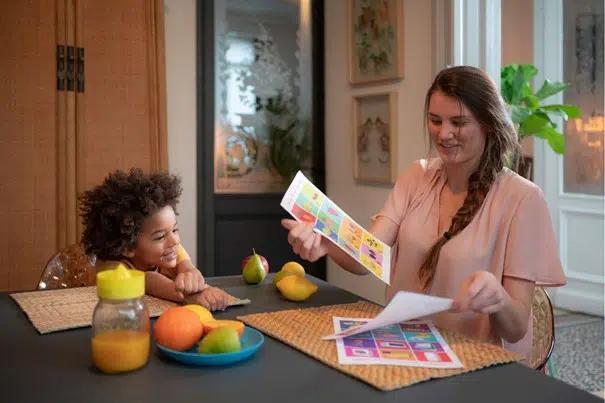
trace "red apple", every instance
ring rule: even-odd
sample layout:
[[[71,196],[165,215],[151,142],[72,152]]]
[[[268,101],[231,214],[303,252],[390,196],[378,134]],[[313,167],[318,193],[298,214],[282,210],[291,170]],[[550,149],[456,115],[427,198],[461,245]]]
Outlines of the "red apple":
[[[269,266],[268,262],[264,256],[257,254],[259,257],[263,265],[264,269],[267,274],[269,273]],[[254,255],[250,255],[243,260],[242,265],[242,270],[246,264]]]

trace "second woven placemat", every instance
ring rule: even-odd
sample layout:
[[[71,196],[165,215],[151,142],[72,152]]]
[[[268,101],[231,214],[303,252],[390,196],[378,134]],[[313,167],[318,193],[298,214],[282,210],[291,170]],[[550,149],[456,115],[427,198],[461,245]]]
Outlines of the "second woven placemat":
[[[10,294],[11,297],[25,313],[33,325],[40,334],[45,334],[63,330],[91,326],[93,312],[98,300],[96,286],[88,286],[53,290],[22,292]],[[178,305],[173,302],[145,295],[144,299],[150,313],[150,317],[156,317],[169,308]],[[242,300],[229,295],[229,306],[241,305],[251,302],[248,300]]]
[[[238,319],[250,326],[297,349],[327,365],[367,383],[381,390],[390,391],[434,378],[442,378],[473,371],[492,365],[516,361],[520,361],[521,357],[495,345],[476,342],[456,334],[438,329],[465,367],[458,369],[439,369],[403,366],[373,365],[343,365],[339,363],[335,341],[324,341],[320,337],[334,333],[332,316],[360,318],[373,318],[384,308],[361,300],[355,303],[293,310],[288,310],[239,316]]]

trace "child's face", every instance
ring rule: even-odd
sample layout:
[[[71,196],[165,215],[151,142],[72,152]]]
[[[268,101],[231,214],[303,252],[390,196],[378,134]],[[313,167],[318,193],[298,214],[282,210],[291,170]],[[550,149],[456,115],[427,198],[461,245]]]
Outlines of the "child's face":
[[[172,207],[166,206],[154,215],[145,219],[142,225],[137,241],[135,249],[128,252],[127,256],[131,258],[134,264],[139,268],[157,266],[164,269],[173,269],[177,264],[177,254],[176,249],[180,241],[175,213]]]

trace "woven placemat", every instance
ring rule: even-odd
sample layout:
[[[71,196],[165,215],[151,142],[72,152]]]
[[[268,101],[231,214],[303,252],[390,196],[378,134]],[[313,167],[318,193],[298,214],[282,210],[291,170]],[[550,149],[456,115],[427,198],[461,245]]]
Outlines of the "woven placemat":
[[[240,316],[237,318],[250,326],[297,349],[327,365],[367,383],[382,391],[390,391],[435,378],[442,378],[473,371],[492,365],[522,360],[521,357],[495,345],[476,342],[456,334],[438,329],[465,367],[460,369],[439,369],[416,367],[380,365],[339,365],[335,341],[325,341],[320,338],[334,332],[332,316],[360,318],[373,318],[384,308],[361,300],[355,303],[293,310],[288,310]]]
[[[26,314],[32,324],[40,334],[45,334],[63,330],[90,326],[94,309],[98,301],[96,286],[25,292],[9,294],[12,298]],[[144,299],[150,312],[150,317],[156,317],[169,308],[179,304],[146,295]],[[250,303],[250,300],[237,298],[229,295],[229,306],[244,305]]]

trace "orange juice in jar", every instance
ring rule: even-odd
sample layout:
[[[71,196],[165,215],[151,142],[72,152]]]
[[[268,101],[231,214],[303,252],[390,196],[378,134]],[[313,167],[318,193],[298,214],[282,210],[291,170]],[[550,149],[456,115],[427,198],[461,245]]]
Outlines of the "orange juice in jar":
[[[93,335],[91,345],[93,365],[102,372],[114,374],[136,370],[146,365],[149,356],[150,346],[150,335],[149,312],[144,302],[145,284],[144,272],[128,269],[122,264],[118,264],[115,269],[105,270],[97,274],[97,288],[99,300],[93,313],[92,328]]]

